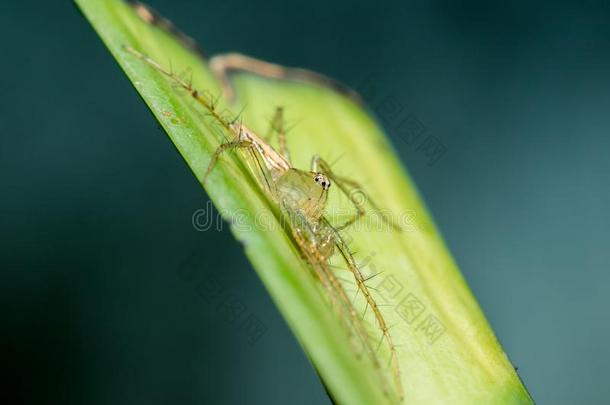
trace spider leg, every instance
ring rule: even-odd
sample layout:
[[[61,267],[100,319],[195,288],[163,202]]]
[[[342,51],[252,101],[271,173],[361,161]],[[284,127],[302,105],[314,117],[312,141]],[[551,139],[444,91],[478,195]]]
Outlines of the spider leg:
[[[273,117],[270,122],[270,126],[266,136],[265,136],[264,140],[269,142],[274,132],[277,134],[279,146],[279,151],[282,156],[292,165],[289,152],[287,145],[286,138],[286,132],[284,116],[284,108],[281,106],[277,106]]]
[[[402,398],[404,394],[402,384],[400,377],[400,368],[398,362],[396,347],[393,342],[387,324],[375,299],[372,295],[366,283],[367,280],[363,275],[356,261],[347,244],[340,234],[338,229],[333,227],[326,219],[322,219],[333,233],[336,247],[339,253],[347,265],[349,270],[353,275],[358,289],[365,297],[367,308],[370,307],[374,315],[378,328],[382,332],[381,341],[385,340],[389,349],[391,366],[395,384],[399,395]]]

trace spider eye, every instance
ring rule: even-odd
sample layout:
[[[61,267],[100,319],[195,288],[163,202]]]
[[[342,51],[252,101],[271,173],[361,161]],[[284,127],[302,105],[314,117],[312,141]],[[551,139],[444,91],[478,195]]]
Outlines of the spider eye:
[[[314,178],[314,181],[320,184],[323,189],[326,190],[330,187],[331,183],[330,182],[325,176],[321,174],[317,174]]]

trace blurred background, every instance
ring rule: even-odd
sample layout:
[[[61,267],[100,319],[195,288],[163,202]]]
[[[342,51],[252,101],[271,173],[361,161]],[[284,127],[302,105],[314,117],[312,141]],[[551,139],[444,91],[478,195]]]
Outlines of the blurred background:
[[[0,342],[3,379],[16,403],[110,404],[220,403],[329,404],[317,376],[225,225],[222,231],[197,232],[191,225],[191,215],[207,205],[207,197],[119,68],[75,6],[67,2],[4,1],[0,7],[2,47],[0,114],[0,238]],[[312,0],[302,4],[272,0],[259,4],[243,0],[219,2],[150,0],[151,5],[200,42],[208,54],[237,51],[279,63],[318,70],[356,88],[372,76],[376,93],[364,94],[372,108],[388,97],[419,125],[424,137],[433,137],[445,153],[434,159],[395,130],[395,116],[382,109],[377,113],[426,201],[474,293],[525,384],[539,404],[608,403],[610,360],[607,289],[609,284],[610,174],[610,2],[561,2],[439,1],[375,1],[363,6],[346,1]],[[225,296],[239,301],[266,329],[255,343],[218,311],[222,301],[207,301],[189,272],[196,267]]]

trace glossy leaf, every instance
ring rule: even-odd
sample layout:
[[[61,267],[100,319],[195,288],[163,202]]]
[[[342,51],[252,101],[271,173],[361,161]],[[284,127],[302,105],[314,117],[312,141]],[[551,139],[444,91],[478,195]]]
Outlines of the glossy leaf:
[[[379,126],[362,105],[322,84],[264,78],[252,73],[238,72],[231,76],[236,96],[233,102],[219,100],[217,109],[229,108],[233,112],[242,111],[243,122],[260,133],[266,133],[276,105],[284,106],[287,122],[294,125],[288,135],[288,145],[296,167],[307,170],[312,155],[319,154],[329,161],[341,157],[333,166],[334,172],[358,181],[381,209],[402,226],[402,232],[390,229],[371,214],[344,232],[369,274],[378,274],[370,282],[397,344],[406,404],[448,403],[453,404],[528,404],[532,401],[502,349],[454,262],[412,183]],[[354,353],[320,289],[284,228],[279,225],[277,210],[261,189],[237,152],[224,156],[204,187],[227,221],[240,212],[239,222],[231,228],[275,302],[337,401],[343,404],[381,404],[393,401],[381,389],[370,367]],[[118,0],[77,0],[78,5],[134,85],[200,182],[213,152],[222,140],[216,124],[185,92],[178,89],[164,76],[126,51],[124,45],[134,48],[176,72],[192,75],[193,87],[220,95],[221,87],[203,59],[163,30],[147,23],[127,4]],[[342,214],[349,205],[346,199],[335,193],[328,211]],[[364,317],[371,332],[376,332],[371,313]],[[364,300],[354,302],[364,312]]]

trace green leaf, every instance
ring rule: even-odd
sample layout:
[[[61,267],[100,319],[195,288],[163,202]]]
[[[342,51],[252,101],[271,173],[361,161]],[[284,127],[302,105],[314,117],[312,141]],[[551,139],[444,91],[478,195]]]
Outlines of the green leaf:
[[[390,332],[397,346],[406,404],[446,403],[455,404],[528,404],[533,402],[503,351],[454,262],[412,183],[380,128],[363,107],[349,97],[319,83],[268,79],[244,71],[231,75],[236,97],[234,102],[219,101],[219,109],[229,107],[236,112],[243,108],[243,122],[259,133],[266,133],[275,107],[284,105],[287,122],[296,124],[288,134],[288,144],[295,166],[307,170],[312,156],[319,153],[328,161],[342,156],[332,168],[335,172],[360,182],[379,207],[398,221],[403,219],[403,230],[375,229],[369,216],[344,232],[362,260],[368,259],[367,270],[380,274],[370,281],[387,323],[393,326]],[[227,221],[239,219],[231,228],[279,309],[319,372],[336,401],[343,404],[379,404],[392,402],[391,396],[385,395],[370,364],[356,355],[317,283],[286,232],[279,224],[274,209],[238,153],[223,156],[204,187]],[[142,20],[129,5],[119,0],[77,0],[76,2],[134,85],[200,182],[213,152],[222,140],[213,119],[183,91],[174,87],[169,79],[125,50],[124,45],[132,47],[176,72],[191,69],[193,87],[220,95],[221,87],[203,59],[163,30]],[[330,210],[346,207],[347,200],[334,194]],[[364,317],[370,331],[379,333],[370,314]],[[364,312],[364,302],[361,297],[354,304]]]

